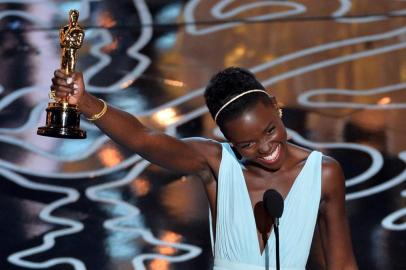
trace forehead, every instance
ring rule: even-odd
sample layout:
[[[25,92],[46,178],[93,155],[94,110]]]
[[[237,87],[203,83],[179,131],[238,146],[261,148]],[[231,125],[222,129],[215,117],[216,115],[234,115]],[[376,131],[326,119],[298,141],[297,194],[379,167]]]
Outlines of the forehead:
[[[258,102],[257,104],[250,108],[244,111],[238,116],[228,121],[223,125],[222,130],[227,139],[235,142],[252,140],[261,135],[271,122],[275,122],[277,116],[275,107],[271,104],[265,104],[262,102]]]

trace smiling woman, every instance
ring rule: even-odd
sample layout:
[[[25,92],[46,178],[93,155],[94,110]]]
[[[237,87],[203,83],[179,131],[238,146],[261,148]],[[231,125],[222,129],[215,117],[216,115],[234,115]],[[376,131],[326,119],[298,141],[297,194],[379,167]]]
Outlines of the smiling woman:
[[[316,224],[321,228],[324,251],[323,263],[330,269],[357,269],[353,253],[344,207],[344,178],[338,163],[316,151],[310,151],[287,142],[286,130],[281,118],[281,112],[275,97],[271,96],[249,71],[239,68],[228,68],[214,76],[206,88],[205,96],[209,110],[228,142],[222,144],[222,154],[217,179],[217,201],[215,233],[216,237],[212,241],[214,252],[216,270],[241,269],[267,269],[266,267],[275,267],[276,262],[273,256],[275,245],[270,224],[265,211],[258,211],[262,206],[261,202],[264,192],[271,188],[281,193],[285,201],[285,212],[281,219],[281,269],[305,269]]]
[[[316,151],[307,150],[287,142],[286,130],[275,97],[271,96],[249,71],[241,68],[230,67],[220,72],[210,80],[205,93],[206,102],[211,114],[227,139],[227,144],[205,139],[189,139],[181,140],[153,130],[143,125],[133,115],[109,106],[103,101],[86,92],[82,73],[75,72],[70,78],[58,69],[55,73],[52,86],[58,97],[67,97],[69,102],[78,106],[82,113],[115,141],[134,151],[149,161],[174,171],[198,176],[204,184],[210,205],[212,225],[215,237],[212,241],[214,252],[214,270],[249,269],[268,269],[276,265],[273,254],[274,249],[272,223],[262,205],[263,194],[269,189],[276,189],[285,200],[285,213],[281,218],[281,269],[305,269],[316,224],[320,230],[325,256],[325,263],[328,269],[356,269],[344,207],[344,178],[338,163]]]

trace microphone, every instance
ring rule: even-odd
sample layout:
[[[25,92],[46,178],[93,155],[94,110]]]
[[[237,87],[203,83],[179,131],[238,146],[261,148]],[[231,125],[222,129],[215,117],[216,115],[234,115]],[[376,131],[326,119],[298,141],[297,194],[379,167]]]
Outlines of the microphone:
[[[276,225],[279,225],[279,219],[282,215],[284,208],[284,203],[283,198],[280,193],[273,189],[269,189],[264,193],[263,197],[263,201],[264,207],[266,211],[272,219],[274,219],[278,224]]]
[[[263,198],[263,203],[264,207],[270,218],[272,218],[274,225],[274,230],[276,241],[276,269],[280,270],[279,251],[279,228],[278,230],[279,223],[279,219],[282,215],[284,208],[284,202],[283,198],[280,193],[273,189],[269,189],[264,193]]]

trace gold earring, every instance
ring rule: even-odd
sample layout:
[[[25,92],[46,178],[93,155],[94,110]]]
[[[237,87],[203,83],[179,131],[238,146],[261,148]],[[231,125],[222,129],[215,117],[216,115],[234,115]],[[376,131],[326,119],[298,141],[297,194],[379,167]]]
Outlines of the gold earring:
[[[278,109],[278,114],[281,119],[283,115],[283,112],[281,108]]]

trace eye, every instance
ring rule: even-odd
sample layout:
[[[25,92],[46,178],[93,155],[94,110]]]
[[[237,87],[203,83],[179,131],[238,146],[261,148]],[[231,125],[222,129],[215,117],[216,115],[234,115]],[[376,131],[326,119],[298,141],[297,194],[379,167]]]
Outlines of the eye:
[[[275,126],[270,127],[267,131],[267,134],[273,134],[275,130]]]
[[[252,147],[253,145],[254,147],[254,142],[250,142],[248,143],[244,143],[239,145],[240,148],[243,149],[248,149]]]

